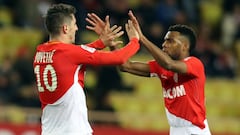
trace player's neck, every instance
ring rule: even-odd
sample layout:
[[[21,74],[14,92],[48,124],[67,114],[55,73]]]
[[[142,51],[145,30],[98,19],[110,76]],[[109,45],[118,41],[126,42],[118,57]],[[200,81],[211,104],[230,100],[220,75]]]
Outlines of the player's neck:
[[[179,57],[179,61],[180,60],[184,59],[190,56],[188,52],[184,53]]]
[[[58,42],[67,43],[68,44],[72,42],[68,42],[70,41],[65,38],[61,36],[50,36],[49,41],[50,42]]]

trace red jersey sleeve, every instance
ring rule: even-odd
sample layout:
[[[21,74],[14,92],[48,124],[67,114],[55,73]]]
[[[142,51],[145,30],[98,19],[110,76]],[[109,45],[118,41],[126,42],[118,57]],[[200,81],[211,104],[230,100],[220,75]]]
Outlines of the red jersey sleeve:
[[[203,64],[198,58],[194,57],[188,57],[184,59],[183,62],[185,62],[187,66],[187,73],[196,77],[201,75],[198,73],[204,73],[204,71],[205,73]]]
[[[106,47],[102,41],[102,40],[99,39],[95,41],[86,45],[86,46],[98,49],[102,49]]]
[[[204,73],[204,67],[201,61],[195,57],[188,57],[183,60],[183,61],[187,66],[187,74],[188,74],[196,77],[201,75],[198,73]],[[159,65],[158,64],[154,59],[153,61],[149,61],[148,63],[150,67],[150,72],[152,77],[156,75],[156,74],[160,74],[166,70]]]
[[[93,48],[87,46],[81,45],[83,46],[75,46],[70,48],[63,52],[73,63],[77,64],[81,64],[100,65],[118,65],[122,64],[128,60],[126,59],[128,59],[137,52],[140,46],[137,38],[133,38],[126,46],[122,48],[111,52],[112,51],[99,51]]]
[[[150,69],[150,76],[153,77],[157,76],[161,73],[163,68],[154,60],[152,60],[148,62]]]

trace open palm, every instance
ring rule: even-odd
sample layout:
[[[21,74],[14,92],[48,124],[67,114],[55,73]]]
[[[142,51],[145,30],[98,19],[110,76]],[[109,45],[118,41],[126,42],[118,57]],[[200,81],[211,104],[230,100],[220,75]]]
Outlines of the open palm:
[[[90,25],[91,23],[91,26],[89,25],[86,26],[87,29],[94,31],[99,35],[101,34],[106,24],[104,21],[99,18],[96,14],[92,13],[88,13],[87,16],[86,20]]]
[[[88,13],[86,20],[90,25],[87,25],[86,28],[93,31],[97,33],[105,44],[106,46],[113,47],[123,43],[122,41],[116,40],[114,39],[118,38],[124,34],[124,32],[120,30],[123,28],[120,26],[115,25],[110,28],[109,16],[106,16],[105,21],[105,22],[96,15],[97,14],[92,13]]]

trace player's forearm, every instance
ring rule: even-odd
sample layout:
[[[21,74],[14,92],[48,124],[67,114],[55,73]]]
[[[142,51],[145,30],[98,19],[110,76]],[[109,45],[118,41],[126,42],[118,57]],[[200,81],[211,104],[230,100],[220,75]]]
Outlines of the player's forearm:
[[[114,55],[117,56],[121,58],[122,59],[122,63],[121,64],[125,63],[126,61],[138,51],[140,47],[139,40],[136,38],[132,38],[128,44],[124,47],[119,49],[120,50],[116,50],[113,52],[117,54]]]
[[[99,39],[91,43],[87,44],[87,46],[98,49],[102,49],[106,47],[105,46],[103,42]]]
[[[170,69],[171,63],[173,60],[165,53],[158,47],[150,41],[144,36],[141,37],[141,43],[142,41],[143,45],[151,54],[158,63],[159,64],[163,67],[167,69]]]
[[[137,62],[134,62],[128,61],[123,64],[119,66],[118,66],[120,70],[120,71],[130,73],[134,75],[146,77],[150,77],[150,73],[149,70],[151,69],[148,69],[148,66],[144,66],[146,65],[145,63],[143,67],[142,65],[141,67],[142,64]]]
[[[103,52],[98,54],[97,59],[98,57],[98,61],[99,63],[97,64],[102,64],[106,65],[106,64],[110,65],[108,64],[116,65],[120,65],[124,63],[139,50],[140,47],[139,42],[137,38],[133,38],[126,46],[120,49],[115,50],[111,52],[105,52],[105,53]]]

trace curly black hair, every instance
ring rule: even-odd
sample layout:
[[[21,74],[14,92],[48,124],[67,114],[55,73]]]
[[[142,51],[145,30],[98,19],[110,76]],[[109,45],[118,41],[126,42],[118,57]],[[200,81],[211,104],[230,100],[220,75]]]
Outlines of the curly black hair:
[[[174,25],[173,25],[169,27],[168,31],[176,31],[180,33],[180,34],[185,36],[189,39],[190,45],[190,53],[191,55],[194,50],[196,45],[196,39],[197,41],[195,31],[190,27],[186,25],[178,24]]]

